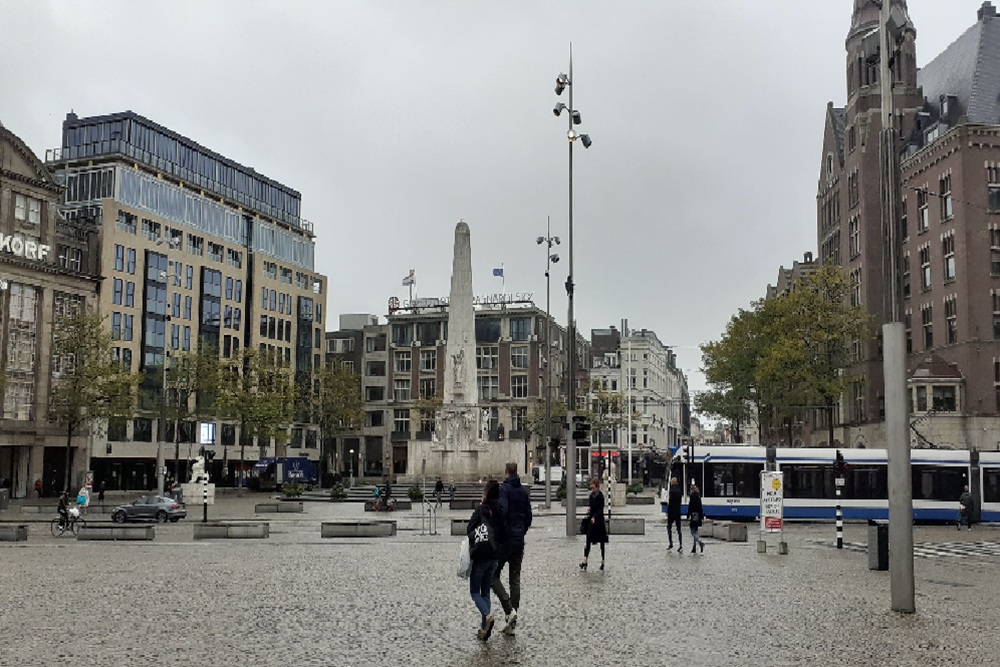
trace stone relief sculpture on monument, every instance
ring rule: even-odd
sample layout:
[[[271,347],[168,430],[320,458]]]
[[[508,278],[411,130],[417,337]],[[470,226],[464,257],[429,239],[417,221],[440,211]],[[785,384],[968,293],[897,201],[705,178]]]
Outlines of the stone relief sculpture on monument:
[[[484,443],[488,442],[489,436],[489,426],[490,410],[487,408],[483,408],[480,413],[480,441]]]
[[[452,368],[455,385],[460,387],[463,383],[464,373],[464,361],[465,351],[463,347],[457,354],[451,355],[452,359]]]

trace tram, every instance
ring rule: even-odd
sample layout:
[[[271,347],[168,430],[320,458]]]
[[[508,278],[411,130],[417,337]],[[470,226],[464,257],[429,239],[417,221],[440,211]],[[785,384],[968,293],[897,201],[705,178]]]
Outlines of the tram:
[[[752,521],[759,515],[760,475],[770,460],[774,469],[784,473],[784,515],[786,519],[834,519],[837,504],[834,466],[838,450],[833,448],[770,448],[759,446],[692,446],[690,461],[681,460],[682,449],[671,463],[671,473],[687,490],[693,482],[701,489],[704,515],[709,518]],[[976,501],[975,509],[983,522],[1000,521],[1000,452],[972,452],[965,450],[915,449],[911,452],[913,519],[922,522],[950,522],[956,520],[959,497],[967,484]],[[888,519],[888,486],[887,453],[884,449],[841,448],[840,452],[846,465],[840,503],[845,520]],[[666,489],[660,497],[662,510],[666,512]]]

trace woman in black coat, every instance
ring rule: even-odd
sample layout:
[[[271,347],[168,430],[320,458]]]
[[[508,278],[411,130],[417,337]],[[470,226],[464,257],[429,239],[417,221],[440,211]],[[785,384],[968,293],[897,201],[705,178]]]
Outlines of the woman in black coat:
[[[585,547],[583,560],[580,564],[581,571],[587,569],[591,544],[600,544],[601,560],[600,570],[604,570],[605,548],[608,538],[604,515],[605,498],[600,489],[600,484],[598,478],[592,478],[590,482],[589,511],[585,520],[587,541]]]
[[[692,485],[690,491],[688,507],[689,528],[694,542],[691,553],[696,553],[696,549],[700,547],[702,554],[704,550],[704,543],[698,532],[704,518],[701,498],[699,489],[696,485]]]

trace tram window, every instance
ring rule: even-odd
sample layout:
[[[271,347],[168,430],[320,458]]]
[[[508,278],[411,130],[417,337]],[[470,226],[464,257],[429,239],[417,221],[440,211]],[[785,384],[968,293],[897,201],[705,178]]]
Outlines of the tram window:
[[[784,485],[784,496],[788,498],[821,498],[832,497],[833,493],[832,469],[828,466],[810,465],[782,464],[781,469],[783,473]]]
[[[983,474],[983,496],[984,502],[1000,502],[1000,469],[984,469]]]
[[[735,463],[708,463],[705,467],[705,489],[701,489],[704,497],[735,497],[750,498],[759,496],[760,486],[760,474],[763,469],[763,464]]]
[[[865,467],[852,467],[846,476],[845,497],[851,499],[887,499],[887,466],[867,466]]]
[[[926,465],[914,465],[912,471],[912,496],[914,500],[955,500],[961,495],[963,487],[967,484],[967,469],[962,467],[946,467]]]

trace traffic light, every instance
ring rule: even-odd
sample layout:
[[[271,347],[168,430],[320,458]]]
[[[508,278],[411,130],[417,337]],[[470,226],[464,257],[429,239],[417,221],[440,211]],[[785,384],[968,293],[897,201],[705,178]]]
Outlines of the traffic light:
[[[590,442],[590,435],[591,425],[585,416],[577,415],[573,415],[572,436],[573,440],[579,442],[583,441]]]
[[[684,463],[690,464],[693,460],[693,446],[689,444],[684,446]]]

